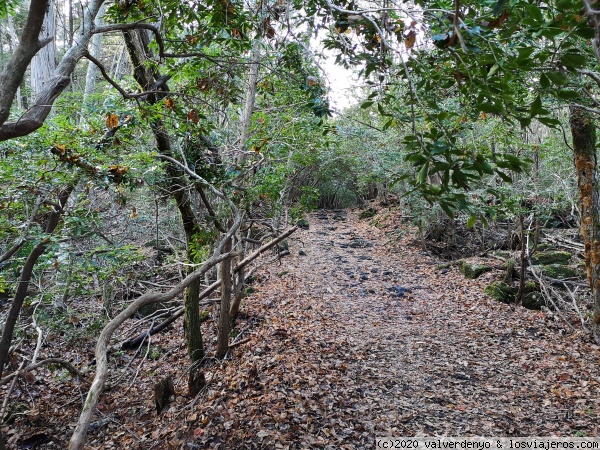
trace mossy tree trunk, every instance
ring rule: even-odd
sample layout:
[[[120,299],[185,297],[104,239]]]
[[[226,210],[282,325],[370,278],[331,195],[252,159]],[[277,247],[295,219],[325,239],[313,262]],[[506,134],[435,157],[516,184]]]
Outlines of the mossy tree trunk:
[[[186,338],[189,356],[192,364],[189,379],[189,394],[195,396],[204,385],[204,376],[200,369],[200,363],[204,357],[204,349],[201,328],[201,323],[199,307],[200,279],[195,279],[186,289],[184,295],[184,333]],[[167,93],[168,87],[164,84],[157,89],[154,84],[160,79],[160,74],[149,69],[145,63],[151,56],[148,46],[149,40],[145,30],[124,31],[124,37],[134,70],[134,77],[144,91],[165,90],[165,94],[151,94],[146,97],[146,101],[150,104],[155,104]],[[191,265],[195,262],[190,252],[190,246],[193,236],[199,231],[197,219],[193,209],[190,191],[192,187],[181,172],[172,165],[167,165],[167,173],[169,180],[169,191],[177,206],[180,213],[188,247],[187,260]],[[157,145],[158,151],[162,154],[173,157],[171,141],[163,121],[156,118],[151,124],[152,129]],[[188,273],[194,270],[190,268]]]
[[[577,173],[579,193],[579,204],[581,216],[581,233],[584,243],[585,249],[584,253],[588,280],[592,291],[594,302],[594,314],[592,330],[595,341],[600,344],[600,254],[599,219],[600,199],[598,193],[598,176],[596,146],[596,130],[592,119],[584,109],[572,105],[570,109],[570,123],[573,145],[574,161]]]

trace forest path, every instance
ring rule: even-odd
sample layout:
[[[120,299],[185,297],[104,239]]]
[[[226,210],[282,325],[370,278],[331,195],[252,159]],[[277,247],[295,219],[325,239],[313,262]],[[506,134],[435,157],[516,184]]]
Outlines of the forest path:
[[[236,392],[219,409],[232,419],[212,420],[210,429],[202,430],[205,445],[217,436],[229,445],[252,448],[372,448],[375,436],[445,435],[450,436],[501,436],[598,435],[599,385],[597,380],[599,348],[578,336],[559,333],[561,327],[541,313],[495,302],[481,292],[493,275],[474,281],[463,278],[456,269],[435,270],[440,261],[422,252],[407,229],[400,227],[376,228],[347,211],[319,211],[310,217],[310,229],[298,231],[289,242],[292,255],[278,265],[267,268],[244,308],[261,324],[255,331],[255,343],[240,356],[248,370],[228,373]]]

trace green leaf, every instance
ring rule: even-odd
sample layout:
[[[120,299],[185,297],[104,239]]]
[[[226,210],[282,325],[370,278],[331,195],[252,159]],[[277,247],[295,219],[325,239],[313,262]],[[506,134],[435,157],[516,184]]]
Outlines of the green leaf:
[[[567,100],[571,100],[580,98],[580,94],[576,91],[570,90],[557,90],[556,92],[556,96],[561,99]]]
[[[500,106],[494,103],[482,103],[484,102],[476,104],[478,108],[481,112],[490,113],[499,113],[503,112],[503,108]]]
[[[543,15],[541,9],[537,5],[533,4],[529,4],[526,8],[527,16],[531,24],[539,26],[543,24],[544,20]]]
[[[365,109],[370,107],[375,103],[372,101],[367,101],[363,103],[362,103],[360,107],[363,109]]]
[[[439,204],[441,208],[450,218],[454,218],[454,214],[451,208],[449,203],[445,202],[440,202]]]
[[[477,216],[474,214],[472,214],[467,221],[466,226],[468,228],[472,228],[475,224],[477,220]]]
[[[496,62],[490,69],[487,75],[487,78],[489,78],[495,74],[498,70],[500,67]]]
[[[494,8],[492,14],[495,16],[499,15],[506,7],[508,3],[508,0],[498,0],[494,6]]]
[[[530,107],[530,117],[534,117],[543,113],[544,109],[543,110],[542,104],[541,97],[538,95],[534,101],[532,103]]]
[[[518,51],[517,61],[521,62],[522,61],[529,60],[531,55],[535,50],[536,49],[533,46],[529,47],[520,48]]]
[[[585,21],[583,26],[579,26],[572,32],[576,35],[585,39],[591,39],[595,37],[595,33],[593,29],[594,28],[589,27]]]
[[[417,182],[420,184],[421,184],[425,183],[428,173],[428,164],[425,164],[421,169],[418,174],[417,178]]]
[[[385,131],[391,127],[392,126],[396,124],[396,121],[394,119],[390,119],[383,125],[382,130]]]
[[[560,60],[563,65],[569,69],[577,69],[581,68],[585,66],[588,60],[585,56],[579,53],[571,52],[563,54],[560,58]]]
[[[496,172],[500,177],[503,181],[510,183],[512,183],[512,178],[508,175],[501,171],[497,170]]]
[[[521,125],[522,128],[526,128],[527,127],[531,124],[532,118],[530,117],[519,117],[518,120]]]
[[[560,121],[558,119],[547,117],[538,117],[538,119],[541,123],[549,127],[553,128],[561,125]]]
[[[546,72],[547,77],[556,85],[564,85],[568,83],[568,77],[562,73],[558,72]]]
[[[540,86],[544,89],[546,89],[550,87],[550,81],[547,75],[546,74],[542,74],[540,77]]]

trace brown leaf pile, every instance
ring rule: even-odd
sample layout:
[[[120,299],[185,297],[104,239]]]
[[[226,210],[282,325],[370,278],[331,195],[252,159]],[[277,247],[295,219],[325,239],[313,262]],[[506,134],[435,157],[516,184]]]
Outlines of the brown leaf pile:
[[[319,212],[310,218],[310,230],[300,230],[289,239],[291,254],[280,263],[261,269],[237,327],[251,341],[234,349],[227,361],[210,361],[206,369],[208,387],[193,401],[185,397],[186,354],[179,327],[153,338],[151,347],[160,349],[160,355],[139,366],[132,353],[113,356],[112,390],[103,395],[95,428],[89,433],[89,449],[126,448],[132,449],[254,448],[372,448],[376,436],[448,435],[453,436],[595,436],[599,434],[600,391],[596,375],[600,349],[581,334],[570,334],[545,314],[493,301],[483,294],[483,286],[495,276],[490,273],[475,281],[463,278],[455,267],[445,271],[435,270],[439,262],[413,244],[414,236],[390,215],[387,228],[377,228],[357,219],[355,212]],[[45,448],[64,448],[81,404],[76,381],[44,379],[40,370],[36,382],[20,381],[20,387],[28,391],[36,406],[18,418],[8,433],[15,443],[38,433],[47,433],[50,441]],[[176,399],[159,418],[153,411],[152,384],[169,373],[174,376]],[[212,349],[214,322],[206,323],[207,348]]]

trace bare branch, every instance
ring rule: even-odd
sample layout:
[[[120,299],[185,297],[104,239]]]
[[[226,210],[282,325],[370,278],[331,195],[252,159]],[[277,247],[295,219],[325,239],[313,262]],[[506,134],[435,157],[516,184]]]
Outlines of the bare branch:
[[[59,358],[48,358],[43,360],[24,368],[17,371],[1,379],[0,380],[0,386],[4,385],[11,381],[14,377],[22,376],[27,372],[29,372],[43,366],[52,364],[62,366],[72,374],[80,377],[85,380],[87,379],[86,375],[79,370],[73,365],[69,362]]]
[[[159,29],[153,25],[145,23],[130,23],[128,24],[112,24],[100,26],[95,28],[93,32],[94,34],[101,33],[105,33],[115,31],[126,31],[140,29],[145,29],[151,31],[154,35],[156,40],[159,47],[159,55],[162,59],[165,55],[164,46],[164,42],[160,33]]]
[[[593,79],[600,88],[600,76],[595,72],[585,69],[581,69],[577,72],[583,75],[585,75]]]

